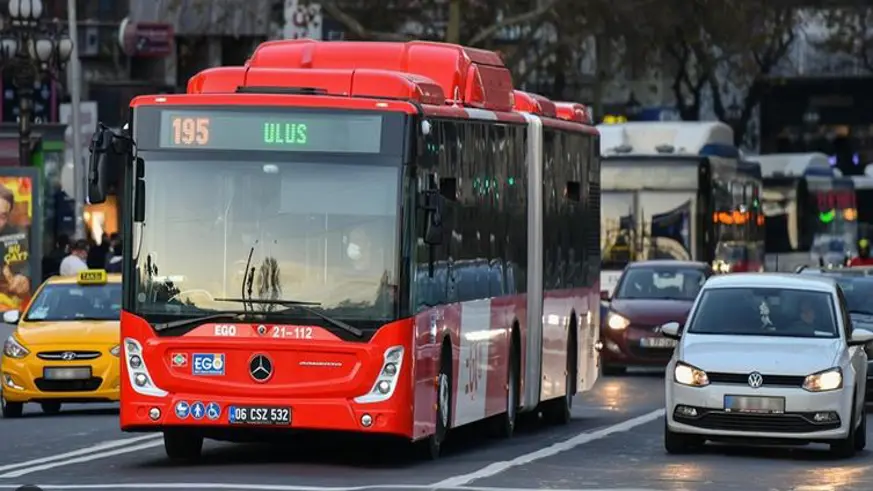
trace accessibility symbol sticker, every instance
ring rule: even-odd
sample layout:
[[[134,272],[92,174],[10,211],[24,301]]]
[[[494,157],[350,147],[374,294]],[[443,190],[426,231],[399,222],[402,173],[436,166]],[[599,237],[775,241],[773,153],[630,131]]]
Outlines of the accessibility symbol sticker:
[[[221,412],[218,404],[214,402],[210,402],[206,407],[206,413],[207,417],[211,420],[217,420],[220,416]]]
[[[185,401],[179,401],[175,407],[175,414],[179,419],[183,419],[187,418],[189,414],[190,408],[189,404]]]
[[[198,401],[191,405],[191,414],[193,418],[198,420],[202,419],[206,412],[204,404]]]

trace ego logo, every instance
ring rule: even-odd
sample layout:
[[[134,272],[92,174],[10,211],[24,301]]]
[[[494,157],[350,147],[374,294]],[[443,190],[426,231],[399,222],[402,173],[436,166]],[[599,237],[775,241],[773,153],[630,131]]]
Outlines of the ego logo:
[[[231,337],[236,336],[237,330],[236,326],[232,324],[216,324],[214,327],[214,335],[216,336]]]
[[[212,376],[220,376],[225,374],[225,354],[193,354],[192,371],[193,375]]]
[[[4,259],[6,263],[15,262],[19,262],[28,260],[29,254],[26,250],[22,250],[21,244],[13,244],[8,247]]]

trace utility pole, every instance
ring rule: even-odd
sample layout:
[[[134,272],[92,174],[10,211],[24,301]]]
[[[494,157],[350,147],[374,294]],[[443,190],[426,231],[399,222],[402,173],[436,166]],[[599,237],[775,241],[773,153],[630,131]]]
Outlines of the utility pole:
[[[462,0],[450,0],[449,4],[448,21],[446,28],[446,42],[452,44],[460,44],[461,5]]]
[[[76,0],[67,0],[69,30],[70,36],[73,42],[70,65],[71,111],[73,168],[76,230],[76,238],[85,238],[84,207],[86,196],[85,180],[87,175],[82,153],[81,116],[81,65],[78,46],[79,39],[77,21]]]

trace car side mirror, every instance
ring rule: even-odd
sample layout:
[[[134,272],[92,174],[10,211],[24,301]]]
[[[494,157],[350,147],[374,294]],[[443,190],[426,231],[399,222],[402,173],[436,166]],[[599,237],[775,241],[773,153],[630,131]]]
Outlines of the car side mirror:
[[[847,343],[850,346],[861,346],[873,341],[873,332],[866,329],[860,328],[854,328],[851,337]]]
[[[609,302],[611,297],[609,291],[607,290],[601,290],[600,293],[600,300],[605,302]]]
[[[7,324],[18,324],[20,317],[20,312],[17,310],[10,310],[3,313],[3,322]],[[873,336],[873,334],[870,335]]]
[[[681,327],[679,323],[674,321],[666,323],[660,326],[659,330],[662,335],[668,338],[677,340],[681,338],[680,331]]]

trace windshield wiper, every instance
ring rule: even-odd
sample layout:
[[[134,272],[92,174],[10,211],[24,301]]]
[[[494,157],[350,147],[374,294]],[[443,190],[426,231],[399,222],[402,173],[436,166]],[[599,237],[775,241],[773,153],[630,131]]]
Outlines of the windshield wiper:
[[[178,328],[185,327],[210,321],[216,321],[223,320],[230,321],[237,320],[244,316],[249,311],[243,311],[233,312],[224,312],[196,317],[189,318],[162,323],[157,323],[153,325],[155,332]]]
[[[264,312],[265,315],[274,315],[292,309],[297,309],[318,317],[334,326],[344,330],[358,337],[362,337],[364,332],[342,321],[335,319],[309,307],[320,306],[319,302],[307,302],[287,300],[257,300],[249,298],[245,299],[225,298],[216,298],[215,301],[224,302],[238,302],[251,304],[276,305],[287,307],[287,309],[280,311],[268,312]]]

